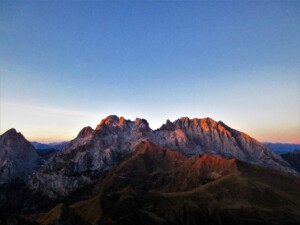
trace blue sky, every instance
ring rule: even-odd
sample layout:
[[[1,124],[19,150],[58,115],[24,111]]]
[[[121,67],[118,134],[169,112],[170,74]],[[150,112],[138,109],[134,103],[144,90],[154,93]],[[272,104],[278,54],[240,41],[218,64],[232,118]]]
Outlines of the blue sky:
[[[221,120],[234,128],[241,130],[262,141],[272,141],[300,143],[300,1],[112,1],[0,1],[0,63],[1,85],[1,133],[13,126],[29,139],[47,142],[72,139],[84,125],[95,127],[101,119],[110,114],[122,115],[130,119],[140,117],[147,118],[152,128],[157,128],[168,119],[174,120],[182,116],[197,117],[211,117],[216,120]]]

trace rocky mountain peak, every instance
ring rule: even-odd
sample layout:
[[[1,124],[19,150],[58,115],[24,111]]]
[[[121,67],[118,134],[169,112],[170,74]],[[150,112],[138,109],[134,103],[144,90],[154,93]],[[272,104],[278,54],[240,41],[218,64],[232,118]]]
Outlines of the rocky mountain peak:
[[[175,121],[174,124],[179,126],[182,127],[188,127],[190,123],[190,121],[189,117],[181,117],[181,118]]]
[[[126,123],[126,121],[124,117],[122,115],[119,119],[118,126],[124,126]]]
[[[0,184],[17,179],[26,180],[29,174],[33,172],[37,165],[38,155],[31,143],[26,140],[24,136],[13,128],[9,130],[2,135],[0,135]]]
[[[166,123],[161,126],[160,130],[164,130],[173,131],[175,130],[175,125],[168,119],[166,122]]]
[[[200,119],[196,118],[192,119],[191,122],[190,121],[192,127],[198,127],[202,129],[203,129],[204,132],[209,132],[209,131],[214,129],[217,130],[221,127],[218,126],[218,123],[214,120],[208,117]]]
[[[100,122],[99,126],[107,125],[108,126],[112,126],[110,125],[114,126],[118,125],[120,118],[118,116],[114,115],[110,115],[104,119]]]
[[[18,133],[15,128],[12,128],[8,130],[2,135],[14,134]]]
[[[134,122],[134,126],[142,129],[150,130],[149,124],[148,124],[147,120],[138,118],[136,118],[136,120]]]
[[[218,127],[218,123],[214,120],[208,117],[206,118],[198,119],[200,118],[195,118],[191,119],[188,117],[181,117],[181,118],[174,121],[173,123],[169,120],[167,120],[165,124],[159,129],[162,130],[166,130],[173,131],[177,129],[183,129],[198,128],[202,128],[204,132],[205,131],[208,131],[214,128],[217,129]]]
[[[140,129],[149,131],[151,130],[147,121],[147,120],[139,118],[136,118],[135,121],[128,120],[121,116],[122,117],[119,117],[115,115],[110,115],[101,121],[101,123],[97,126],[96,131],[100,131],[100,130],[105,133],[110,132],[110,130],[115,130],[113,131],[122,130],[127,130],[132,128],[136,129]]]
[[[96,131],[101,130],[107,130],[107,128],[122,128],[120,129],[126,128],[133,122],[129,120],[126,120],[123,116],[119,117],[115,115],[110,115],[101,121],[99,125],[97,126]]]
[[[77,137],[85,137],[90,135],[95,131],[89,126],[85,127],[79,132],[79,133]]]
[[[0,136],[2,136],[2,138],[14,138],[23,136],[21,133],[17,132],[15,128],[12,128],[8,130]]]
[[[184,121],[189,121],[191,119],[189,117],[185,116],[182,117],[177,120]]]
[[[20,132],[17,132],[15,128],[11,128],[0,136],[0,143],[7,146],[12,146],[19,145],[19,144],[28,146],[33,147],[25,138]]]

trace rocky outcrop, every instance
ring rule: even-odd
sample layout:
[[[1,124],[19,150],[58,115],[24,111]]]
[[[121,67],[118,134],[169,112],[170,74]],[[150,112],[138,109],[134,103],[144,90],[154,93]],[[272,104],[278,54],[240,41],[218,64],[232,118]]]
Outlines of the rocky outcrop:
[[[288,163],[279,156],[257,141],[246,134],[233,129],[222,122],[217,122],[210,118],[198,119],[190,119],[187,117],[183,117],[172,123],[168,121],[159,129],[155,131],[154,140],[156,144],[178,150],[188,155],[192,155],[196,153],[201,154],[207,153],[225,158],[235,158],[248,163],[255,164],[279,170],[286,172],[295,173]]]
[[[78,136],[46,164],[34,175],[30,181],[30,187],[34,190],[42,191],[45,195],[53,197],[63,195],[67,195],[74,190],[92,182],[94,177],[98,174],[107,170],[130,154],[135,151],[135,146],[140,142],[149,140],[159,146],[169,148],[182,153],[187,156],[198,154],[202,155],[206,153],[228,159],[234,158],[245,162],[275,169],[293,174],[298,174],[288,163],[256,140],[245,134],[229,127],[222,122],[217,122],[209,118],[199,119],[190,119],[187,117],[183,117],[173,122],[167,121],[160,129],[153,131],[146,120],[137,118],[135,121],[127,120],[123,117],[119,117],[112,115],[102,120],[95,130],[89,127],[85,128],[79,132]]]
[[[26,181],[31,174],[33,173],[37,166],[38,155],[33,147],[24,137],[21,133],[18,133],[15,129],[11,129],[6,132],[0,136],[0,184],[12,182],[17,179],[19,180]]]
[[[64,150],[60,152],[54,157],[35,174],[30,181],[29,184],[32,189],[42,191],[48,196],[55,197],[55,196],[66,195],[83,186],[92,182],[94,176],[103,171],[105,171],[118,162],[131,152],[136,143],[146,139],[152,132],[146,120],[138,119],[134,121],[126,120],[122,117],[110,116],[102,120],[95,130],[88,127],[82,129],[76,138],[69,143]]]
[[[93,137],[94,130],[90,127],[84,127],[78,134],[76,138],[68,143],[64,148],[63,150],[65,153],[70,152],[74,149],[83,145],[87,144]]]

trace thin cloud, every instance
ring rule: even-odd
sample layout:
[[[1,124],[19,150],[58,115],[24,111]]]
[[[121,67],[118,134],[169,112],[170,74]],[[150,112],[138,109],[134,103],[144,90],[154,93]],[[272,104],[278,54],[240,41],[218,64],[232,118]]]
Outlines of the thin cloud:
[[[43,116],[67,116],[86,117],[94,117],[95,113],[88,112],[82,111],[72,110],[61,108],[53,108],[40,106],[34,105],[28,105],[13,103],[9,103],[5,102],[3,103],[2,104],[2,108],[11,110],[25,112],[37,114]]]

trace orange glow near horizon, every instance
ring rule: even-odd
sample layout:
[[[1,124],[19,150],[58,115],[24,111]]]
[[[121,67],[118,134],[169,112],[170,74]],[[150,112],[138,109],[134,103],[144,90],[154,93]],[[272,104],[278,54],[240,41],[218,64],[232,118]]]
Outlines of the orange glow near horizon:
[[[1,134],[10,128],[14,128],[25,136],[28,140],[41,142],[45,143],[67,141],[74,139],[83,127],[88,126],[95,128],[97,124],[108,115],[113,114],[110,112],[105,112],[101,114],[73,109],[44,108],[40,106],[11,103],[9,104],[2,104],[1,114],[2,118],[1,123]],[[254,115],[250,117],[237,115],[215,114],[208,112],[201,115],[198,111],[188,115],[191,120],[195,123],[201,122],[205,130],[210,130],[206,123],[210,120],[204,116],[210,115],[213,121],[222,121],[229,126],[246,134],[261,142],[274,142],[300,144],[300,130],[299,123],[291,118],[291,120],[282,120],[281,116],[275,119]],[[184,113],[177,114],[167,113],[163,116],[160,114],[151,116],[143,113],[137,113],[133,114],[124,110],[121,112],[116,112],[116,114],[122,115],[127,119],[134,121],[136,117],[147,119],[151,128],[156,129],[160,127],[168,119],[173,121],[181,117],[177,116]],[[120,125],[124,122],[124,118],[120,117]],[[199,121],[192,118],[204,118]]]
[[[256,139],[261,142],[266,142],[281,143],[300,144],[300,135],[299,130],[295,129],[283,130],[277,130],[273,129],[275,130],[270,130],[268,131],[264,130],[260,130],[250,131],[248,134],[252,137]]]
[[[133,1],[129,4],[124,1],[75,1],[26,1],[0,1],[0,134],[14,127],[28,139],[43,142],[64,141],[74,139],[82,128],[88,126],[95,128],[100,121],[110,115],[120,116],[119,125],[124,123],[123,117],[134,122],[136,117],[146,119],[153,130],[157,129],[168,120],[173,121],[181,118],[204,118],[193,122],[200,124],[205,132],[216,132],[219,121],[260,141],[300,143],[300,43],[300,1],[242,1],[238,4],[233,1],[186,1]],[[225,134],[231,132],[225,129]]]
[[[266,132],[263,130],[256,130],[248,132],[244,131],[240,131],[244,133],[244,135],[242,136],[248,137],[245,135],[248,135],[253,138],[261,142],[285,143],[296,144],[300,144],[300,135],[296,131],[298,130],[293,130],[296,132],[288,131],[290,132],[284,131],[278,131],[274,130],[271,132]],[[28,134],[18,130],[18,132],[21,132],[28,140],[33,141],[44,143],[60,142],[67,141],[74,139],[77,135],[79,133],[80,129],[71,132],[65,133],[56,134],[52,132],[46,133],[32,133]],[[177,133],[178,136],[179,135],[181,133]]]
[[[59,136],[56,135],[51,132],[49,135],[45,134],[41,135],[35,134],[26,135],[26,134],[20,131],[17,132],[21,132],[26,139],[30,141],[34,141],[42,143],[51,143],[60,142],[69,141],[75,138],[76,137],[78,132],[74,132],[74,135],[70,133],[71,134],[62,134]]]

